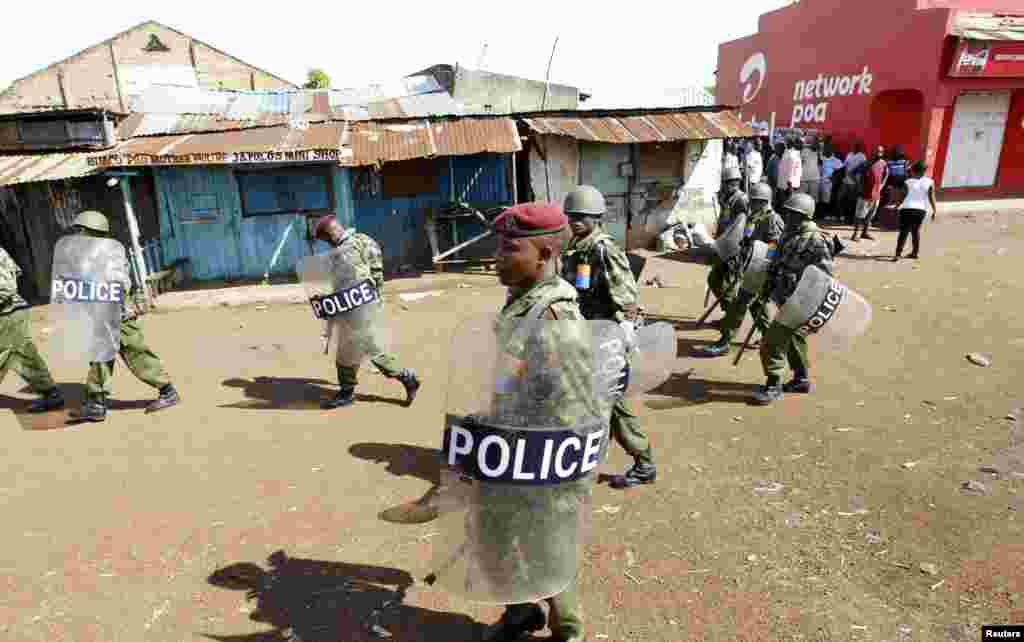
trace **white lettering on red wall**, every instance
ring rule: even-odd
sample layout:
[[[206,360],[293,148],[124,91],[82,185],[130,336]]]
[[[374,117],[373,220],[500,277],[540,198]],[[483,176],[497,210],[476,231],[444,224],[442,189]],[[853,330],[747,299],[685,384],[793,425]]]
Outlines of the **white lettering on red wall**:
[[[793,96],[794,106],[791,121],[791,128],[800,123],[823,123],[827,120],[830,100],[858,95],[870,95],[873,76],[866,65],[860,73],[853,75],[839,75],[827,76],[820,74],[814,79],[795,82]]]

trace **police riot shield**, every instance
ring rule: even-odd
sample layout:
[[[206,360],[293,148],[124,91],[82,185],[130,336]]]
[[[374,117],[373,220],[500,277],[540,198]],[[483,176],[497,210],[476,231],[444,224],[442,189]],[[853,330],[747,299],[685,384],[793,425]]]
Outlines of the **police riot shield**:
[[[629,363],[623,382],[625,397],[632,397],[645,394],[661,385],[671,377],[672,367],[677,359],[678,347],[674,329],[670,323],[659,322],[640,327],[636,331],[635,344],[626,357]]]
[[[760,241],[754,241],[751,247],[750,257],[744,270],[740,288],[746,292],[753,295],[760,293],[767,278],[768,268],[775,255],[776,249],[776,244],[767,244]]]
[[[503,322],[491,317],[463,322],[454,333],[441,456],[441,486],[435,500],[438,516],[431,571],[437,585],[472,602],[507,604],[536,601],[561,593],[577,575],[586,535],[592,483],[608,449],[610,412],[625,359],[623,330],[612,321],[543,320]]]
[[[387,351],[388,331],[383,327],[382,300],[369,274],[361,274],[358,267],[360,259],[353,255],[350,248],[343,246],[331,249],[327,254],[303,257],[296,268],[305,290],[315,318],[322,323],[325,351],[333,352],[339,365],[355,367],[365,360]]]
[[[804,271],[796,289],[779,310],[775,319],[781,324],[793,329],[802,336],[817,334],[820,338],[819,345],[837,348],[847,348],[854,340],[866,332],[872,318],[872,309],[869,303],[860,295],[815,266],[808,266]]]
[[[120,347],[120,323],[122,307],[129,293],[130,279],[125,247],[116,240],[75,234],[59,239],[54,249],[51,296],[57,316],[55,340],[61,352],[89,362],[113,361]]]
[[[722,261],[727,261],[740,253],[741,249],[741,243],[744,238],[747,218],[746,214],[740,214],[722,234],[715,240],[715,249],[718,256]]]

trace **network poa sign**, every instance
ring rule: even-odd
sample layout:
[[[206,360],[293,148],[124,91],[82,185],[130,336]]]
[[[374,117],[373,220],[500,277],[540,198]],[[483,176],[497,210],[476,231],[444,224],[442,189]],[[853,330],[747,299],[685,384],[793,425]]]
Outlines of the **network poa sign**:
[[[871,96],[874,77],[867,65],[860,72],[852,75],[828,75],[821,73],[814,78],[796,81],[793,86],[792,98],[793,106],[790,128],[802,123],[821,124],[827,122],[831,101],[838,99],[849,99],[855,96]],[[757,52],[750,57],[740,69],[739,78],[744,106],[755,100],[766,86],[768,79],[768,61],[764,52]],[[770,127],[769,121],[759,121],[755,115],[750,122],[752,126],[763,131]],[[774,113],[770,122],[774,123]]]
[[[151,165],[187,165],[232,164],[291,162],[337,162],[344,159],[345,155],[338,149],[314,149],[310,150],[284,151],[232,152],[213,152],[182,154],[136,154],[128,153],[87,157],[88,166],[105,167]]]

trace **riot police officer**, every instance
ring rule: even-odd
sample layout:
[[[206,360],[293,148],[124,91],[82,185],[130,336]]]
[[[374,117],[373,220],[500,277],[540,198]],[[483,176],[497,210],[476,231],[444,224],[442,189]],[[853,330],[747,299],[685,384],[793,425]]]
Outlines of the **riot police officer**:
[[[722,208],[718,221],[716,237],[721,237],[731,226],[741,214],[749,214],[750,207],[748,197],[740,188],[742,177],[738,168],[729,166],[723,170],[723,188],[719,200]],[[739,261],[725,261],[714,255],[711,259],[712,268],[708,278],[708,286],[716,298],[723,313],[727,313],[734,300],[741,275],[739,268]],[[711,323],[715,327],[721,327],[721,320]]]
[[[622,325],[628,340],[635,336],[634,322],[637,309],[638,287],[625,253],[604,229],[600,222],[607,210],[605,199],[595,187],[585,185],[577,188],[566,196],[563,209],[569,220],[572,237],[561,256],[561,272],[564,279],[575,286],[579,294],[579,303],[584,317],[589,320],[612,320]],[[616,403],[611,416],[611,435],[636,462],[624,475],[613,477],[611,486],[623,489],[654,482],[657,475],[652,450],[648,437],[639,429],[639,420],[623,397]]]

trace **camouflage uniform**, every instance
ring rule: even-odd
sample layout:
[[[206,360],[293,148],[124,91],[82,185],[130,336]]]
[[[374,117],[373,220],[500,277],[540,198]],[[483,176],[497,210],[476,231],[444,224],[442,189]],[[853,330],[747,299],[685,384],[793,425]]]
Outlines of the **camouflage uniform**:
[[[55,387],[54,381],[30,334],[30,315],[28,303],[19,295],[17,288],[17,279],[21,272],[20,267],[4,249],[0,247],[0,383],[5,378],[8,370],[13,369],[21,376],[33,391],[41,394],[52,391]]]
[[[591,265],[590,288],[579,292],[580,309],[584,317],[591,320],[613,320],[617,322],[632,320],[636,312],[638,297],[638,287],[625,253],[601,227],[597,226],[585,239],[573,238],[562,253],[561,262],[563,279],[574,284],[578,266],[584,264]],[[612,411],[610,425],[612,438],[631,456],[639,463],[646,466],[654,464],[653,452],[648,437],[639,429],[639,422],[625,398],[621,398],[615,405]]]
[[[726,313],[734,300],[742,277],[739,257],[724,262],[715,254],[711,259],[712,268],[709,274],[707,282],[712,294],[718,299],[721,310]],[[722,198],[722,212],[719,218],[716,234],[716,238],[720,237],[732,224],[740,214],[749,214],[749,202],[746,194],[741,191],[737,191],[730,196]]]
[[[145,310],[144,294],[141,288],[133,290],[131,280],[127,276],[131,272],[126,260],[121,272],[127,278],[124,283],[125,295],[121,313],[119,354],[133,375],[151,387],[163,392],[171,385],[171,381],[159,358],[146,344],[142,331],[140,318]],[[115,361],[91,362],[86,385],[89,398],[98,401],[110,396],[112,390],[111,381],[114,369]]]
[[[743,255],[747,256],[754,242],[759,241],[770,245],[776,244],[781,240],[785,226],[782,217],[773,210],[767,202],[764,208],[752,213],[748,223],[743,243],[744,248]],[[763,335],[769,324],[769,319],[762,303],[751,305],[751,299],[740,293],[728,309],[721,323],[721,334],[720,343],[727,345],[732,341],[749,307],[755,324]]]
[[[382,296],[384,278],[382,252],[378,243],[370,237],[349,227],[343,233],[336,247],[338,251],[331,254],[332,259],[343,261],[356,270],[354,275],[357,280],[370,279],[379,295]],[[396,357],[385,352],[377,352],[370,355],[370,361],[388,378],[399,378],[402,372]],[[337,372],[339,384],[343,386],[354,386],[358,384],[358,372],[361,366],[336,362]],[[372,337],[352,337],[352,340],[372,339]],[[339,344],[339,357],[343,349]],[[381,300],[373,305],[383,305]],[[372,334],[372,327],[368,331]]]
[[[530,530],[539,534],[559,528],[558,521],[577,517],[566,512],[580,505],[572,496],[584,499],[592,492],[592,477],[547,487],[520,488],[480,484],[480,527],[485,536],[496,538],[495,550],[531,549],[528,534],[515,530],[520,539],[515,542],[509,526],[522,518],[523,507],[529,505],[531,517]],[[510,297],[498,316],[497,333],[501,352],[516,361],[530,363],[523,353],[528,349],[515,334],[533,311],[543,311],[541,318],[549,320],[582,320],[583,316],[577,302],[577,291],[555,274],[537,283],[527,291]],[[545,343],[541,351],[546,356],[554,354],[559,363],[540,366],[543,373],[552,373],[562,378],[560,384],[551,387],[560,391],[591,388],[592,365],[587,356],[590,346],[575,341],[559,328],[558,336],[540,336]],[[549,625],[553,633],[564,638],[582,637],[583,627],[576,587],[574,582],[561,593],[547,600],[551,609]],[[550,400],[558,406],[540,410],[546,417],[557,416],[562,424],[571,425],[581,416],[600,413],[600,409],[587,407],[579,400],[588,394],[566,403],[565,397]],[[495,415],[508,420],[528,421],[533,409],[520,407],[525,398],[520,397],[515,407],[504,406],[500,398],[495,400]],[[509,570],[509,555],[495,572],[550,574],[550,569],[532,567],[528,563]],[[562,551],[575,563],[576,541],[564,541],[559,546],[560,551],[547,551],[536,558],[558,559],[557,553]],[[535,607],[529,604],[507,606],[507,615],[514,618]],[[521,375],[528,380],[539,378],[524,371]]]
[[[793,293],[806,267],[813,265],[832,276],[832,245],[822,232],[812,220],[805,218],[787,229],[775,259],[770,266],[764,294],[781,307]],[[806,338],[776,321],[772,323],[764,335],[760,352],[762,362],[769,386],[778,385],[784,373],[787,361],[798,378],[806,378],[809,366]]]

